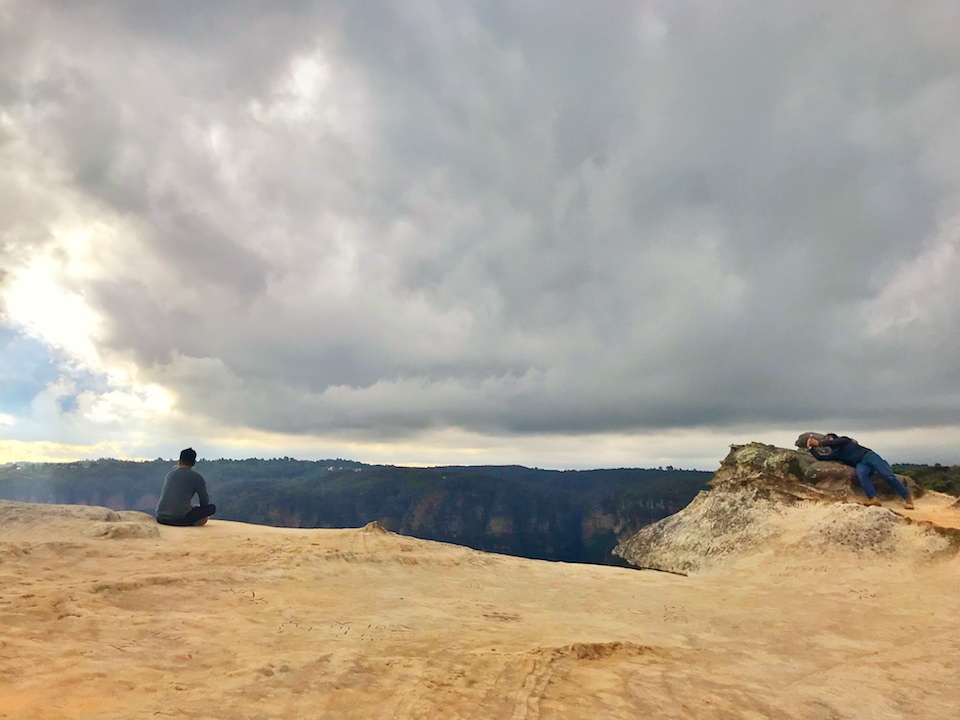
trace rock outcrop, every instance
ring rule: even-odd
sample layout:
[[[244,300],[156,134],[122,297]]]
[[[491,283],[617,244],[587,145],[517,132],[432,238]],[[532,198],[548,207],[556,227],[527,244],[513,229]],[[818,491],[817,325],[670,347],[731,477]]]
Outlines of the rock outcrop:
[[[767,552],[800,552],[804,554],[837,551],[930,558],[956,551],[960,543],[960,530],[917,521],[893,509],[902,507],[898,499],[886,507],[870,507],[849,501],[864,498],[851,467],[831,462],[817,462],[807,452],[755,443],[733,446],[705,490],[680,512],[646,527],[616,547],[614,553],[634,566],[689,574],[718,567],[737,558]],[[925,492],[908,478],[899,476],[918,498]],[[876,482],[882,499],[895,498],[885,483]]]
[[[55,504],[43,505],[0,500],[0,526],[7,525],[31,526],[38,528],[49,528],[52,535],[62,531],[63,525],[72,528],[83,527],[89,537],[110,539],[151,538],[159,538],[159,533],[156,522],[152,516],[136,511],[115,511],[108,508],[95,506]]]

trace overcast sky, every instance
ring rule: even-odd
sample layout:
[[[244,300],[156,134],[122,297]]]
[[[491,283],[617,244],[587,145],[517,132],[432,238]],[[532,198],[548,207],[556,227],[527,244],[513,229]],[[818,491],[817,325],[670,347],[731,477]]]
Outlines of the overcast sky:
[[[960,463],[960,4],[954,0],[792,0],[483,1],[336,2],[0,0],[0,460],[172,457],[189,444],[204,457],[336,457],[397,464],[512,463],[543,467],[676,466],[714,468],[732,443],[761,440],[787,446],[805,429],[849,433],[891,461]]]

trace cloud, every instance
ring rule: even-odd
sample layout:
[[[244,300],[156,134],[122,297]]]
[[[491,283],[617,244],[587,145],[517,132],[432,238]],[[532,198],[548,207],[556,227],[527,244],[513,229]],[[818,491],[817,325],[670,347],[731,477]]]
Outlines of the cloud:
[[[4,305],[11,325],[42,339],[93,373],[115,378],[81,412],[131,418],[159,394],[169,398],[169,428],[189,416],[211,433],[223,428],[357,442],[430,443],[430,433],[463,432],[481,437],[565,437],[837,422],[867,429],[955,426],[960,384],[952,359],[960,356],[954,284],[960,192],[960,54],[955,41],[960,22],[955,3],[844,5],[826,2],[651,2],[639,3],[421,3],[372,8],[359,3],[132,3],[7,4],[0,24],[0,223]],[[47,284],[47,325],[23,293]]]

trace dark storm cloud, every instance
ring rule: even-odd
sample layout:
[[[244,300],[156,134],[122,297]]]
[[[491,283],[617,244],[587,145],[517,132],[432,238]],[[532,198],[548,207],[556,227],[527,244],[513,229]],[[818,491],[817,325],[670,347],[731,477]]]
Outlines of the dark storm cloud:
[[[741,423],[791,423],[836,418],[889,427],[955,422],[960,393],[957,295],[946,278],[909,292],[910,273],[922,278],[937,257],[959,266],[950,229],[960,198],[960,18],[955,4],[743,2],[552,3],[14,3],[10,12],[27,37],[1,53],[0,92],[12,129],[57,167],[61,192],[123,225],[128,251],[111,276],[82,287],[105,317],[104,346],[136,359],[147,374],[180,394],[182,406],[223,420],[290,432],[358,432],[379,438],[449,424],[485,432],[579,432]],[[921,310],[903,316],[904,292]],[[30,200],[42,208],[48,197],[35,187]]]

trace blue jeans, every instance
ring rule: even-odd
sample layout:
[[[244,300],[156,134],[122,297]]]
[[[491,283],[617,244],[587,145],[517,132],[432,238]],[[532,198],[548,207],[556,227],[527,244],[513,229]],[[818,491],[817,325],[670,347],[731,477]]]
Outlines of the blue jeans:
[[[874,472],[880,474],[902,499],[909,498],[909,491],[895,475],[888,463],[873,451],[869,451],[854,468],[861,487],[869,498],[875,497],[877,493],[870,476]]]

